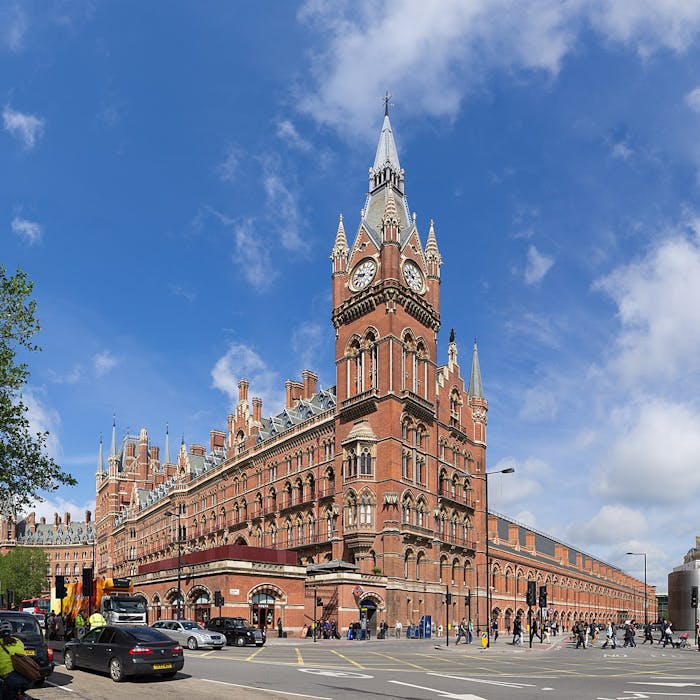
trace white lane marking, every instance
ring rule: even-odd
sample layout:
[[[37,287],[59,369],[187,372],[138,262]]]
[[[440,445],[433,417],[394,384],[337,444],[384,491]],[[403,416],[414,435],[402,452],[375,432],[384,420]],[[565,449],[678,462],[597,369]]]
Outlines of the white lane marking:
[[[373,676],[366,674],[350,671],[325,669],[311,668],[298,668],[300,672],[324,676],[345,678],[362,679],[368,679],[373,677]]]
[[[333,700],[332,698],[312,695],[289,692],[278,690],[274,690],[257,687],[220,681],[202,678],[198,680],[221,685],[245,689],[255,690],[261,692],[266,692],[304,698],[309,698],[313,700]]]
[[[428,675],[438,676],[439,677],[472,682],[515,688],[533,687],[534,684],[528,684],[512,682],[492,680],[483,679],[435,673],[429,673]]]
[[[400,685],[427,691],[438,694],[440,697],[449,698],[453,700],[487,700],[484,698],[470,694],[456,694],[445,691],[435,689],[394,680],[390,680],[389,683]]]
[[[698,683],[670,682],[657,682],[645,681],[639,682],[629,681],[627,682],[631,684],[648,685],[656,686],[673,687],[698,687]]]
[[[45,680],[45,684],[65,691],[68,692],[72,693],[76,692],[76,691],[64,686],[58,685],[47,680]]]

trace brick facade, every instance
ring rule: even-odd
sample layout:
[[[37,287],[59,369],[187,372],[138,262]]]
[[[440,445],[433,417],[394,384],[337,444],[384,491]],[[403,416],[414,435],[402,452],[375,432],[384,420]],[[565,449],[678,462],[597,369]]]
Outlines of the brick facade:
[[[318,389],[317,375],[307,369],[299,380],[287,380],[285,410],[263,419],[261,399],[249,397],[249,382],[238,381],[238,401],[222,430],[211,430],[209,447],[183,444],[172,461],[167,436],[163,457],[144,429],[117,447],[115,426],[106,470],[100,457],[96,479],[97,570],[100,574],[131,577],[148,600],[152,617],[172,616],[177,596],[178,559],[186,615],[200,618],[214,614],[213,591],[221,590],[225,598],[224,614],[241,614],[261,624],[282,618],[285,628],[296,631],[313,619],[316,597],[324,603],[317,613],[344,628],[365,613],[372,628],[380,621],[414,623],[424,614],[441,623],[465,616],[467,594],[471,594],[472,618],[486,620],[485,483],[488,401],[484,398],[476,344],[472,349],[467,376],[460,369],[458,346],[452,331],[446,364],[438,362],[437,341],[440,325],[440,254],[432,221],[423,248],[414,216],[409,211],[391,126],[386,114],[369,185],[369,191],[355,239],[349,247],[341,216],[331,254],[336,374],[335,388]],[[492,611],[503,623],[524,607],[526,579],[548,585],[550,614],[568,623],[576,617],[606,618],[627,611],[642,619],[640,582],[553,539],[493,514],[489,515]],[[453,594],[451,611],[444,608],[447,589]]]

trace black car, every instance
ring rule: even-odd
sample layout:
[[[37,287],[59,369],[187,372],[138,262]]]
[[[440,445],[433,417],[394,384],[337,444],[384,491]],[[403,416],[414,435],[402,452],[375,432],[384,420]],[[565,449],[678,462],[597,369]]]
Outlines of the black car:
[[[266,638],[265,632],[253,626],[243,617],[214,617],[209,620],[206,625],[207,629],[222,633],[226,638],[228,645],[243,646],[247,644],[254,644],[258,646],[264,645]]]
[[[70,671],[78,668],[108,672],[114,682],[120,682],[130,675],[159,675],[165,678],[172,678],[184,665],[184,655],[182,647],[158,630],[146,627],[108,626],[92,629],[81,639],[67,642],[64,649],[64,661],[66,669]]]
[[[41,628],[34,614],[11,611],[0,611],[0,622],[10,622],[13,630],[12,634],[23,642],[25,649],[25,654],[33,658],[39,666],[43,677],[34,684],[39,685],[54,671],[54,660],[53,649],[47,645]]]

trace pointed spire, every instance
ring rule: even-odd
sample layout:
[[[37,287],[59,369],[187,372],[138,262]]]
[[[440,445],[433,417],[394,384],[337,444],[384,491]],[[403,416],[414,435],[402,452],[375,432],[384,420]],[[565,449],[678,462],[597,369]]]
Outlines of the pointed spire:
[[[441,263],[442,261],[437,243],[434,227],[434,222],[431,218],[429,232],[426,242],[425,252],[428,259],[433,259],[437,260]]]
[[[373,170],[381,170],[388,162],[392,167],[398,173],[401,169],[399,161],[398,154],[388,113],[388,104],[387,104],[383,123],[374,163]]]
[[[383,221],[391,221],[393,222],[398,220],[395,197],[394,198],[393,190],[390,186],[386,191],[386,201],[383,218]]]
[[[331,259],[338,257],[349,250],[348,244],[343,222],[343,215],[340,213],[336,237],[331,254]]]
[[[169,433],[169,425],[166,421],[165,447],[164,462],[165,463],[171,464],[170,452]]]
[[[113,422],[111,439],[110,458],[114,458],[117,456],[116,439],[116,417],[117,416],[113,415]]]
[[[103,443],[102,434],[100,434],[99,447],[98,457],[97,464],[97,474],[104,474],[104,466],[103,447]]]
[[[475,398],[484,399],[483,388],[478,355],[477,343],[475,339],[473,347],[473,352],[469,386],[468,391],[468,395]]]

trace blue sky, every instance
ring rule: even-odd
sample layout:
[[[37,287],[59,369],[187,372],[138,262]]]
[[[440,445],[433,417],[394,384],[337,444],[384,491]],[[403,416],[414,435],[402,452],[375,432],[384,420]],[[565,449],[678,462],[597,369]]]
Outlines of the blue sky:
[[[333,331],[330,321],[330,253],[340,212],[349,235],[355,233],[382,120],[382,95],[393,94],[391,115],[408,193],[424,241],[432,217],[443,259],[441,361],[445,362],[448,331],[454,326],[465,371],[473,338],[478,338],[484,386],[489,400],[489,468],[514,465],[517,474],[497,478],[491,490],[492,507],[642,576],[642,557],[625,557],[626,550],[648,552],[649,581],[666,590],[666,574],[695,542],[700,475],[700,214],[700,3],[667,0],[547,2],[199,2],[0,2],[0,260],[11,270],[21,266],[33,278],[43,328],[27,394],[35,426],[51,430],[50,450],[81,482],[38,505],[37,514],[92,509],[99,435],[108,442],[114,412],[120,436],[146,426],[152,442],[162,445],[167,420],[172,442],[207,443],[210,428],[224,428],[238,378],[247,377],[267,416],[279,408],[286,380],[312,368],[326,387],[334,383]]]

